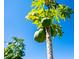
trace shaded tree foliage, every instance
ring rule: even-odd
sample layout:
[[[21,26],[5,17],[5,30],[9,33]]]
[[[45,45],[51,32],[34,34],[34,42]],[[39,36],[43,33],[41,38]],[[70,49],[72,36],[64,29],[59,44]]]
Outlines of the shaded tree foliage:
[[[25,48],[24,41],[25,40],[20,38],[14,37],[13,38],[12,42],[9,42],[7,47],[5,48],[4,49],[4,59],[24,59],[21,57],[25,56],[24,50]]]

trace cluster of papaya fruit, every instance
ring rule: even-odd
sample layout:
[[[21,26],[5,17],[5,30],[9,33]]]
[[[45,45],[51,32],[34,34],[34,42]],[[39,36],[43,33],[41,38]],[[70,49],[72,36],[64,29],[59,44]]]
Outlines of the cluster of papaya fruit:
[[[46,38],[45,35],[46,34],[44,28],[40,28],[39,30],[35,32],[34,37],[34,39],[38,42],[44,42]]]
[[[43,18],[41,21],[42,27],[37,30],[39,31],[36,31],[34,35],[34,39],[38,42],[42,42],[45,41],[46,37],[45,27],[46,29],[46,27],[51,25],[51,20],[48,18]]]
[[[45,28],[48,26],[50,26],[51,37],[55,37],[58,33],[58,37],[59,35],[61,37],[63,32],[62,31],[61,27],[57,24],[52,24],[51,26],[51,20],[47,18],[44,18],[41,22],[43,27],[39,28],[35,33],[34,35],[34,39],[38,42],[40,42],[40,43],[45,41],[46,37],[46,32]]]

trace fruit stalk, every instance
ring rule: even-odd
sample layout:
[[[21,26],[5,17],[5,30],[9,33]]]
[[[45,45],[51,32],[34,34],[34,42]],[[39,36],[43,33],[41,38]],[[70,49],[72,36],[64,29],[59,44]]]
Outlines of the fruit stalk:
[[[47,58],[49,59],[53,59],[53,55],[52,46],[51,34],[50,30],[51,32],[50,27],[47,27],[46,30],[46,39],[47,51]]]

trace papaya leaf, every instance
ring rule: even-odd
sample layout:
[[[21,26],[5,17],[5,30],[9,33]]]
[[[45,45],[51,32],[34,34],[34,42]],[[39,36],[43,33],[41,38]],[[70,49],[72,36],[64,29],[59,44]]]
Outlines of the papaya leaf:
[[[59,23],[60,21],[59,22],[59,17],[57,16],[55,16],[56,21]]]
[[[42,24],[40,22],[37,26],[38,29],[42,27]]]
[[[32,23],[37,25],[39,22],[39,20],[35,20],[36,21],[32,21],[34,22]]]

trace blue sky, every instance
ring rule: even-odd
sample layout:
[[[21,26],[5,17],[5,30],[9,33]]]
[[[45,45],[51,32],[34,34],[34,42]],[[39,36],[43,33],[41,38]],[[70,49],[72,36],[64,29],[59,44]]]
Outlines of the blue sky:
[[[4,1],[5,5],[5,11],[4,9],[5,15],[4,14],[5,18],[4,24],[5,22],[4,26],[5,25],[4,29],[5,28],[4,32],[5,36],[4,39],[5,37],[5,45],[6,47],[6,43],[10,41],[11,41],[12,37],[15,36],[21,38],[23,38],[25,40],[26,50],[25,49],[26,56],[25,54],[24,59],[47,59],[46,49],[46,45],[45,41],[44,43],[39,43],[35,41],[34,40],[34,33],[37,29],[37,27],[30,22],[25,19],[25,17],[28,13],[29,12],[30,12],[32,8],[31,7],[32,0],[6,0]],[[63,21],[60,22],[61,26],[62,25],[64,33],[63,37],[62,37],[60,41],[57,36],[56,38],[55,38],[52,43],[53,43],[54,57],[54,59],[74,59],[74,16],[72,13],[70,20],[67,19],[65,22]],[[65,4],[69,6],[74,10],[74,1],[72,0],[58,0],[57,2]]]

